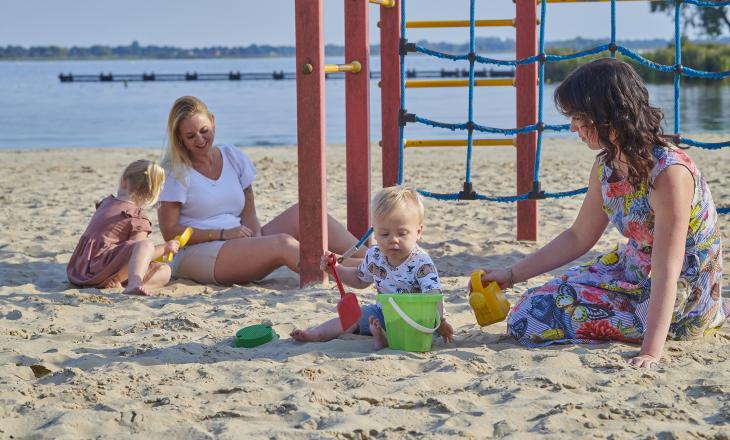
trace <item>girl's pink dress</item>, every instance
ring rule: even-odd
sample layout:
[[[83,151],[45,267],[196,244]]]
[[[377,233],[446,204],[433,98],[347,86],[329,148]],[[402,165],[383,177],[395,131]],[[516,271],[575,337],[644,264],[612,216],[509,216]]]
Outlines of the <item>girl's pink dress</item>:
[[[127,278],[120,278],[117,273],[129,263],[135,241],[130,238],[139,232],[151,233],[151,223],[144,211],[132,202],[120,200],[113,196],[109,196],[97,204],[97,209],[74,251],[67,266],[67,277],[70,282],[81,286],[102,288],[117,287]]]

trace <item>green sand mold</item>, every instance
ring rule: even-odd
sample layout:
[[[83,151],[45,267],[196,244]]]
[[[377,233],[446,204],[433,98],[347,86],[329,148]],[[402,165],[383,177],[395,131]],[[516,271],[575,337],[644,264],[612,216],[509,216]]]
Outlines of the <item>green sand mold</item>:
[[[279,338],[279,335],[275,332],[271,326],[261,324],[257,324],[242,328],[236,332],[234,343],[235,347],[254,348]]]

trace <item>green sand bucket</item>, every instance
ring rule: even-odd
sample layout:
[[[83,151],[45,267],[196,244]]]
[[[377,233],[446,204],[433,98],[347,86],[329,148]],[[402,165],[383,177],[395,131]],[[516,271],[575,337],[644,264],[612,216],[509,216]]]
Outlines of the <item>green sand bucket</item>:
[[[430,351],[432,343],[432,335],[440,325],[440,319],[437,306],[443,299],[443,294],[377,294],[377,302],[381,305],[384,316],[388,344],[391,349],[415,352],[425,352]]]

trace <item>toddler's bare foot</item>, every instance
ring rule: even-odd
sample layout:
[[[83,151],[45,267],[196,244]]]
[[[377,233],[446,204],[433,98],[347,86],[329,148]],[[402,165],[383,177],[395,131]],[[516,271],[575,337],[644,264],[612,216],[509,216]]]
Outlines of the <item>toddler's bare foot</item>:
[[[385,331],[382,328],[379,321],[373,316],[369,316],[369,327],[370,331],[373,336],[375,341],[374,348],[377,350],[388,347],[388,343]]]
[[[300,342],[324,342],[328,340],[321,335],[314,329],[309,329],[303,330],[299,329],[295,329],[290,333],[290,337]]]
[[[139,285],[141,286],[132,287],[128,287],[122,292],[125,294],[137,295],[144,296],[151,296],[152,294],[150,290],[143,285]]]

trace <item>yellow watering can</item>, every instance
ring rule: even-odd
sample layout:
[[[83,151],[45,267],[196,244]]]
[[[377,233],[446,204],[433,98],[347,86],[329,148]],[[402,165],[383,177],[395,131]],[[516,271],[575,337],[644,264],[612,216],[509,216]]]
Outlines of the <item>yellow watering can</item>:
[[[484,326],[504,320],[509,312],[510,306],[499,286],[497,282],[493,281],[484,286],[482,284],[481,277],[486,273],[482,270],[476,270],[471,275],[471,287],[472,291],[469,298],[469,303],[473,310],[479,325]]]
[[[191,236],[194,230],[190,227],[186,227],[186,228],[182,234],[175,237],[174,240],[178,241],[180,249],[185,247]],[[168,255],[164,255],[156,259],[155,261],[167,264],[172,261],[173,255],[172,251]]]

